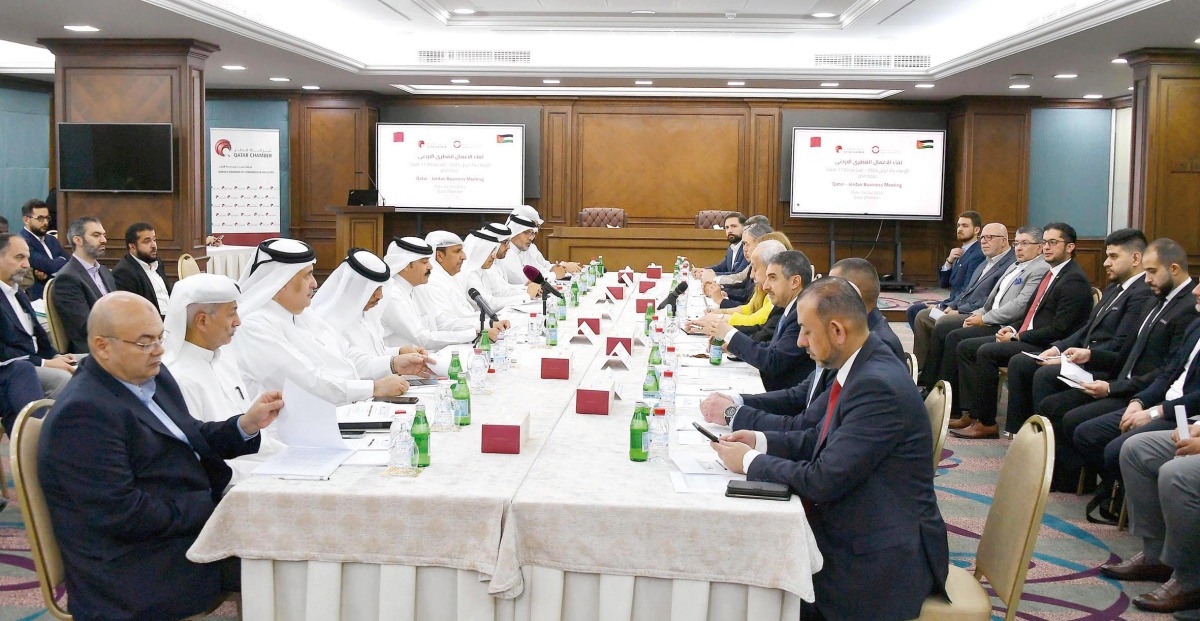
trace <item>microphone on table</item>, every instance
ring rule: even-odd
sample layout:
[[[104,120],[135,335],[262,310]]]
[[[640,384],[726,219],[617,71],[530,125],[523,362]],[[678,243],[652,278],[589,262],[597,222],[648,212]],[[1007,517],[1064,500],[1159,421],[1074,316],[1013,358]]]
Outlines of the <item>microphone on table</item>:
[[[688,281],[684,281],[679,283],[673,291],[667,295],[661,303],[657,306],[657,310],[661,310],[667,306],[675,307],[678,297],[681,295],[688,289]]]
[[[469,288],[467,292],[469,296],[477,306],[481,312],[485,314],[492,322],[498,322],[499,320],[497,314],[490,307],[476,288]]]
[[[543,297],[547,294],[551,294],[561,299],[565,299],[563,294],[546,281],[544,277],[536,267],[527,264],[523,269],[523,273],[529,281],[541,286],[543,293]]]

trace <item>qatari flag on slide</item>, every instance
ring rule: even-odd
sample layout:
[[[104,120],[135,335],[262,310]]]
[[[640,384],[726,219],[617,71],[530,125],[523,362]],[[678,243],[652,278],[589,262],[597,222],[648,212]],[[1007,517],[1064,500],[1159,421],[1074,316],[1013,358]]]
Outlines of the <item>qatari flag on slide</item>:
[[[394,143],[404,142],[404,132],[394,132],[392,137]]]
[[[810,148],[817,148],[821,147],[821,136],[811,136],[810,139]]]

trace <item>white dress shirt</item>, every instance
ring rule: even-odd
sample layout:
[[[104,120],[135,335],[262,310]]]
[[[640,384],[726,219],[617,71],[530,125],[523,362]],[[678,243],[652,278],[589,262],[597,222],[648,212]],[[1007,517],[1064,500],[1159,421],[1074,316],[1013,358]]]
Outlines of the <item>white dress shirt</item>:
[[[1185,379],[1188,375],[1191,366],[1195,363],[1197,355],[1200,351],[1200,339],[1191,351],[1188,360],[1179,376],[1171,385],[1168,389],[1163,400],[1168,401],[1179,399],[1184,395],[1184,385]]]
[[[164,280],[157,270],[159,262],[146,263],[135,256],[134,260],[145,272],[149,279],[157,299],[157,304],[161,315],[165,316],[167,312],[169,301],[169,294],[166,284]]]
[[[282,390],[285,379],[289,379],[311,393],[337,405],[341,405],[367,399],[374,394],[374,382],[360,374],[357,366],[352,359],[348,342],[343,338],[329,338],[332,331],[315,313],[293,314],[273,300],[244,320],[233,340],[242,374],[251,393],[257,394],[268,390]]]
[[[177,356],[169,365],[169,369],[179,386],[192,417],[204,422],[221,422],[246,412],[254,402],[255,395],[249,393],[239,369],[235,350],[228,346],[212,351],[185,341]],[[285,446],[272,431],[273,427],[263,432],[259,451],[255,454],[245,455],[232,460],[225,460],[233,472],[232,485],[243,481],[268,457],[281,451]]]
[[[476,328],[462,329],[439,328],[435,318],[422,312],[414,296],[414,287],[403,277],[396,275],[385,289],[388,298],[384,307],[381,320],[384,331],[384,341],[387,346],[417,345],[431,351],[438,350],[448,345],[473,342],[477,334]],[[417,289],[428,287],[423,285]]]
[[[523,269],[527,264],[535,267],[542,273],[543,277],[550,278],[554,276],[552,269],[553,265],[545,258],[535,244],[531,242],[526,250],[521,250],[514,245],[509,250],[504,258],[497,260],[496,264],[501,268],[510,284],[523,284],[529,281],[524,274]]]
[[[20,322],[20,326],[30,338],[35,352],[38,348],[37,340],[34,336],[34,329],[33,320],[19,303],[17,296],[17,290],[13,286],[6,282],[0,281],[0,286],[3,290],[8,302],[14,311]]]

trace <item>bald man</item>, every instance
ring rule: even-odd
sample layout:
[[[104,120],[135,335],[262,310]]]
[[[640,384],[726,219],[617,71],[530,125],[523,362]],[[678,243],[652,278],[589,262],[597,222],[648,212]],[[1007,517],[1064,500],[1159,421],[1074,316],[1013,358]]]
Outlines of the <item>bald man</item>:
[[[79,621],[188,617],[209,609],[226,591],[240,590],[237,558],[211,564],[194,564],[184,556],[209,518],[232,476],[224,460],[258,451],[260,430],[273,423],[283,403],[279,392],[265,393],[244,414],[219,422],[201,423],[191,416],[176,381],[162,364],[164,324],[152,303],[129,292],[114,292],[97,300],[87,324],[88,356],[45,419],[38,448],[38,470],[52,524],[62,552],[71,613]]]

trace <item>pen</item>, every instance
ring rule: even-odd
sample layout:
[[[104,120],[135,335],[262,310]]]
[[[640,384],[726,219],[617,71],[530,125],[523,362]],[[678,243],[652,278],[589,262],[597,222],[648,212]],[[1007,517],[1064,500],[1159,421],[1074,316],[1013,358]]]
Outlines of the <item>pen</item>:
[[[732,390],[732,387],[728,386],[720,387],[702,388],[698,389],[701,391],[715,391],[728,390]]]

